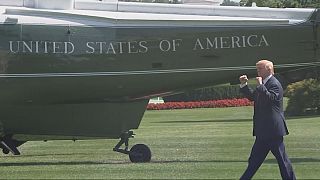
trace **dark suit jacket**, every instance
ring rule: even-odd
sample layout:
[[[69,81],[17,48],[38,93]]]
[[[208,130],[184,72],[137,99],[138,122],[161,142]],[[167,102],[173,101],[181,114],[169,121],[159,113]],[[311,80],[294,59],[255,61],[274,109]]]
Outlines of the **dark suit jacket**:
[[[250,100],[254,101],[254,106],[253,127],[253,135],[257,137],[264,138],[270,138],[282,136],[289,134],[285,121],[283,109],[283,89],[279,81],[273,76],[264,84],[260,85],[253,91],[248,85],[239,90]]]

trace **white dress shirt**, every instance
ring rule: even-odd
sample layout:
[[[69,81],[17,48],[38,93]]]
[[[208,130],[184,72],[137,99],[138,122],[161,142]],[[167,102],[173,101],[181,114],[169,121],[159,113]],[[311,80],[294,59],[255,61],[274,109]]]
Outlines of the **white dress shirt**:
[[[263,80],[263,84],[265,84],[272,76],[272,74],[271,74]]]

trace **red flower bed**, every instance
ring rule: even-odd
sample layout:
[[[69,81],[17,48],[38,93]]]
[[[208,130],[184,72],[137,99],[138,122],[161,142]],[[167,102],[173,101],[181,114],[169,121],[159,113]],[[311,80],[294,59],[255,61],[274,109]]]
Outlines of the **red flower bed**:
[[[230,107],[247,106],[251,106],[254,104],[246,98],[241,98],[243,99],[236,99],[216,100],[206,101],[186,102],[170,102],[155,104],[152,103],[148,104],[147,109],[150,110],[157,110],[176,109],[184,109],[203,108],[215,108]]]

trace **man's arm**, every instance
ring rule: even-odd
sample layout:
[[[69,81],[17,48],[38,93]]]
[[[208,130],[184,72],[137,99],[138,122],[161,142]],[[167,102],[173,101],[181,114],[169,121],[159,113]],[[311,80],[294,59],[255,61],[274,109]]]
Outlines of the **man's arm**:
[[[246,75],[243,75],[239,77],[240,83],[241,83],[240,86],[240,92],[244,94],[249,100],[254,101],[255,99],[255,92],[247,85],[248,79]]]
[[[244,94],[250,101],[255,101],[255,91],[251,89],[247,84],[246,86],[245,86],[241,88],[240,87],[240,92]]]
[[[261,84],[262,85],[257,86],[257,91],[262,94],[266,97],[272,102],[274,102],[281,101],[282,97],[280,91],[281,91],[281,87],[275,83],[274,84],[273,82],[269,88],[268,90],[265,85]]]

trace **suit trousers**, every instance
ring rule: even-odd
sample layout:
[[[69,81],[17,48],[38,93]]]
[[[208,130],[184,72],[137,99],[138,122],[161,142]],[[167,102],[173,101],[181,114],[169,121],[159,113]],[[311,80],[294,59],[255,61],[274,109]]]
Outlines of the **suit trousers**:
[[[270,150],[277,160],[279,167],[282,179],[289,180],[295,180],[296,178],[290,161],[285,151],[285,146],[283,142],[283,138],[281,135],[280,137],[270,138],[262,138],[256,137],[248,162],[248,166],[246,170],[240,179],[242,180],[247,179],[251,179],[259,168],[265,159]]]

